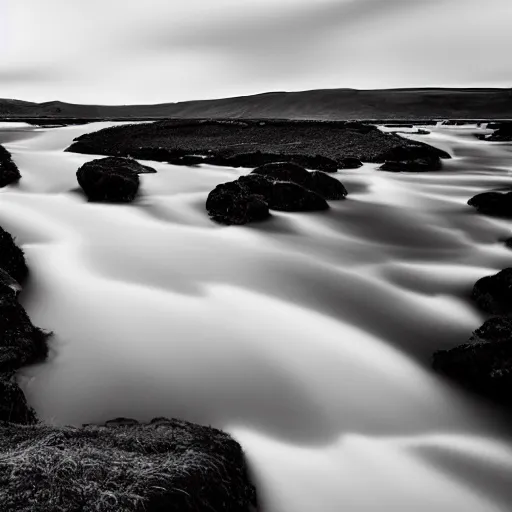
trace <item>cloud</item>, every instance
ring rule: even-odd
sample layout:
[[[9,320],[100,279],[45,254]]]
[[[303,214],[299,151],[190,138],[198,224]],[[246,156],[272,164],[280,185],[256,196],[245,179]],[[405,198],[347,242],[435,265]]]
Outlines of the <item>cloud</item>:
[[[512,2],[508,0],[312,0],[183,0],[147,0],[143,2],[127,2],[123,0],[87,0],[78,11],[70,0],[0,0],[8,3],[9,44],[0,48],[0,86],[3,94],[28,95],[27,99],[44,100],[57,98],[74,102],[145,103],[228,96],[268,91],[342,87],[368,88],[446,85],[467,85],[512,83],[512,72],[502,50],[512,45]]]

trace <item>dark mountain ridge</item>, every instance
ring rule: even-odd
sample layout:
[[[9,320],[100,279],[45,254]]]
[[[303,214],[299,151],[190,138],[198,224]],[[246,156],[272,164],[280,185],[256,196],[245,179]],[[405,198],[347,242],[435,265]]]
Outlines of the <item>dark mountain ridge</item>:
[[[70,118],[90,119],[201,118],[290,119],[340,120],[354,119],[367,120],[384,119],[388,120],[429,119],[512,119],[512,88],[417,88],[412,89],[363,90],[349,89],[334,89],[297,92],[274,92],[221,99],[191,101],[148,105],[83,105],[54,101],[38,103],[9,99],[0,99],[0,118],[49,118],[53,119]]]

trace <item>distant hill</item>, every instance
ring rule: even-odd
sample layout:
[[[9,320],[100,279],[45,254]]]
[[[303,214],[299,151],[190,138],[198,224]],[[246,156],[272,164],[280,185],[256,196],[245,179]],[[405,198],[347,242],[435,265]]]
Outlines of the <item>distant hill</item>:
[[[370,119],[397,120],[434,118],[449,119],[512,119],[512,89],[467,89],[425,88],[418,89],[363,90],[347,89],[318,90],[299,92],[276,92],[233,98],[147,105],[105,106],[70,104],[57,101],[41,103],[34,103],[18,100],[0,99],[0,118],[14,117],[103,119],[108,118],[247,118],[312,119],[323,120]]]

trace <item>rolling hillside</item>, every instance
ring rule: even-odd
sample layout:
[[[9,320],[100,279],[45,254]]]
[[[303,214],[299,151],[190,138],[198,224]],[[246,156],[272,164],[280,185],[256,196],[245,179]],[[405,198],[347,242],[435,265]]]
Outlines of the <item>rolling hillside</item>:
[[[318,90],[299,92],[275,92],[241,97],[149,105],[103,106],[70,104],[57,101],[42,103],[34,103],[16,100],[0,99],[0,118],[15,117],[83,118],[87,119],[110,118],[156,118],[163,117],[186,118],[269,118],[335,120],[358,119],[420,119],[424,118],[479,119],[512,119],[512,89],[454,89],[426,88],[420,89],[367,90],[344,89]]]

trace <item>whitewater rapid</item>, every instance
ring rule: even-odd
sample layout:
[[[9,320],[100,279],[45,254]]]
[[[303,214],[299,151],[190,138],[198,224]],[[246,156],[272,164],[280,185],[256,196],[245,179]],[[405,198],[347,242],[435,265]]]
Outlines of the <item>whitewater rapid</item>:
[[[478,215],[465,202],[477,192],[509,186],[512,168],[512,146],[476,140],[477,126],[427,127],[431,135],[407,135],[451,152],[443,171],[420,174],[396,174],[377,171],[374,163],[336,174],[350,192],[347,201],[332,202],[330,211],[315,213],[274,213],[271,221],[244,227],[215,225],[203,208],[209,190],[249,171],[208,166],[184,167],[152,162],[158,173],[141,175],[141,197],[131,205],[89,204],[77,187],[76,168],[95,157],[63,152],[74,137],[117,123],[98,123],[52,129],[0,123],[0,140],[11,152],[24,178],[17,185],[0,189],[0,225],[13,234],[24,250],[32,276],[20,298],[34,323],[53,332],[50,360],[21,371],[19,380],[42,421],[60,425],[102,422],[120,416],[146,420],[159,416],[176,417],[228,430],[244,446],[264,512],[452,512],[509,511],[512,500],[512,438],[508,433],[509,417],[439,379],[429,368],[432,351],[464,343],[485,318],[467,298],[476,279],[512,264],[512,252],[499,240],[511,236],[511,222]]]

